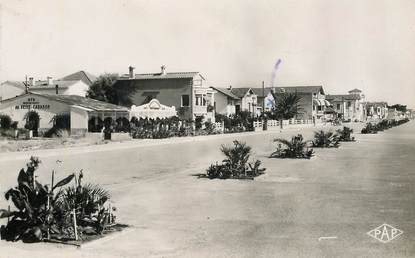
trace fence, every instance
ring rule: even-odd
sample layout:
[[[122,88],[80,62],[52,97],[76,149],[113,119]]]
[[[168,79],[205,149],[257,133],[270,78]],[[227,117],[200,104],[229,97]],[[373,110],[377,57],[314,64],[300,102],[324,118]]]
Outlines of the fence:
[[[291,119],[289,120],[282,120],[282,126],[285,127],[291,127],[297,125],[302,125],[313,124],[312,120],[305,120],[295,119]],[[281,127],[280,121],[276,120],[267,120],[266,124],[267,126],[267,130],[280,129]],[[262,130],[263,128],[263,123],[260,121],[254,121],[253,124],[255,131]]]
[[[224,123],[223,121],[221,122],[215,122],[214,124],[215,130],[219,131],[223,133],[224,131]]]

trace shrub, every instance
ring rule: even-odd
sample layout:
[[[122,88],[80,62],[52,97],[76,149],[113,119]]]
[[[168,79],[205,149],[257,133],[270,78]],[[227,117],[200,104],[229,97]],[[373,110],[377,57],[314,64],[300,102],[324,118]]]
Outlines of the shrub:
[[[343,129],[339,129],[336,131],[339,137],[339,141],[347,142],[354,141],[355,141],[355,138],[350,135],[353,133],[353,129],[352,129],[348,127],[344,126]]]
[[[5,129],[10,129],[12,124],[12,118],[11,120],[10,116],[6,115],[0,115],[0,128]]]
[[[314,140],[312,142],[313,147],[319,147],[326,148],[339,147],[339,136],[336,134],[330,131],[326,132],[322,130],[315,132],[314,136]]]
[[[362,127],[361,133],[364,134],[376,134],[378,131],[376,127],[377,126],[375,126],[371,123],[367,123],[365,127],[363,129]]]
[[[394,119],[390,120],[383,120],[379,122],[376,124],[371,123],[367,123],[366,125],[361,131],[362,134],[375,134],[379,131],[383,131],[390,128],[403,124],[409,121],[408,117],[404,119],[398,121]]]
[[[309,159],[313,156],[314,152],[312,148],[308,148],[308,144],[307,142],[303,140],[303,136],[300,134],[296,135],[298,136],[293,136],[291,140],[291,141],[284,139],[279,138],[275,139],[274,138],[274,142],[278,142],[280,144],[279,145],[276,151],[271,154],[270,157],[277,158],[302,158]],[[280,145],[284,145],[284,147],[282,146]]]
[[[41,241],[46,238],[63,239],[69,239],[74,237],[75,228],[74,217],[76,218],[76,230],[81,238],[84,233],[92,234],[101,234],[108,224],[114,223],[115,218],[112,214],[110,208],[105,208],[105,204],[109,197],[109,193],[98,186],[92,185],[87,185],[83,186],[81,183],[83,175],[81,170],[77,179],[76,174],[72,174],[54,184],[54,172],[52,172],[52,182],[51,186],[43,185],[36,180],[35,172],[41,163],[39,159],[32,156],[26,170],[22,169],[18,176],[18,186],[7,191],[4,198],[12,201],[17,210],[16,211],[4,210],[0,210],[0,218],[9,217],[7,225],[1,227],[1,238],[10,241],[14,241],[21,240],[25,242],[32,242]],[[75,186],[64,188],[63,187],[73,181],[75,178]]]
[[[0,131],[0,136],[7,138],[14,138],[15,136],[15,129],[5,129],[1,128]]]
[[[12,122],[10,127],[13,129],[17,129],[18,122],[16,121],[14,121]]]
[[[212,179],[215,178],[226,179],[230,178],[239,179],[247,178],[251,179],[264,173],[265,168],[260,168],[261,163],[258,159],[253,163],[249,163],[248,161],[251,154],[251,147],[236,140],[233,142],[233,146],[227,147],[229,146],[221,145],[221,151],[226,157],[221,164],[216,163],[215,165],[211,165],[207,170],[206,176]]]
[[[203,124],[202,123],[202,122],[204,118],[203,116],[197,116],[195,119],[195,128],[196,130],[200,130],[201,129]]]

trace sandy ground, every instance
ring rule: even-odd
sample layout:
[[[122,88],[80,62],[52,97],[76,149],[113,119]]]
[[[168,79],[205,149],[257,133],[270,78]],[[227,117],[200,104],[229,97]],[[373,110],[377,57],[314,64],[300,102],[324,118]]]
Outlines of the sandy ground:
[[[314,128],[293,129],[276,132],[225,135],[153,142],[145,141],[51,150],[40,150],[25,152],[0,154],[1,192],[16,184],[16,175],[30,155],[38,155],[43,161],[38,174],[41,181],[49,181],[50,171],[56,169],[58,178],[83,168],[87,181],[99,182],[112,192],[114,202],[118,209],[118,221],[132,225],[133,229],[112,239],[81,248],[48,244],[28,244],[0,241],[1,257],[103,257],[410,257],[415,256],[415,219],[414,193],[415,173],[413,169],[415,162],[415,121],[376,135],[356,135],[358,141],[354,143],[345,143],[338,149],[316,149],[316,157],[310,160],[287,160],[271,159],[267,157],[275,147],[271,140],[276,137],[288,137],[301,132],[307,139],[311,139]],[[222,159],[219,149],[220,144],[231,144],[233,139],[244,140],[253,147],[254,157],[262,160],[267,173],[253,181],[199,179],[192,174],[203,173],[210,163]],[[365,234],[383,223],[389,223],[405,232],[391,243],[383,244]],[[1,199],[0,206],[5,208],[7,203]],[[337,237],[320,241],[319,237]]]

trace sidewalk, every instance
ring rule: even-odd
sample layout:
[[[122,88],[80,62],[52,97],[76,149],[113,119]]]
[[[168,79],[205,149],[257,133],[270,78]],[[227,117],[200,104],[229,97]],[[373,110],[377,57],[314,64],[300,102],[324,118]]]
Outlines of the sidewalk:
[[[122,142],[112,142],[108,141],[101,144],[92,144],[85,146],[71,146],[59,148],[41,149],[35,149],[13,152],[6,152],[0,153],[0,161],[9,160],[25,160],[31,155],[40,155],[44,157],[51,157],[64,154],[67,155],[83,153],[101,152],[118,150],[123,149],[129,149],[163,145],[188,143],[191,142],[201,142],[221,138],[225,139],[232,138],[240,138],[247,137],[251,135],[258,135],[281,134],[282,137],[300,133],[306,137],[308,136],[303,134],[310,134],[316,130],[323,129],[338,128],[328,124],[324,125],[321,124],[314,127],[313,125],[302,125],[298,127],[288,126],[282,129],[276,129],[264,131],[221,134],[183,137],[176,137],[161,139],[134,139]]]

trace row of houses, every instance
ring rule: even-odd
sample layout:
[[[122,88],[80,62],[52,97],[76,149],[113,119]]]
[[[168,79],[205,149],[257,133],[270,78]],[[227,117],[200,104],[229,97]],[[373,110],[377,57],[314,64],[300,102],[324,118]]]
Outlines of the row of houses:
[[[0,85],[0,99],[2,108],[9,107],[9,113],[16,112],[16,107],[24,107],[25,103],[33,104],[33,107],[57,107],[61,103],[67,104],[74,113],[83,111],[91,116],[116,116],[120,114],[125,117],[126,111],[132,107],[146,104],[155,98],[161,104],[174,108],[179,116],[186,119],[194,119],[202,116],[205,120],[214,122],[216,114],[231,116],[244,111],[249,113],[253,116],[259,116],[265,111],[269,111],[272,105],[271,92],[276,96],[288,93],[296,93],[300,98],[299,106],[301,110],[295,119],[313,120],[317,122],[335,118],[353,121],[365,121],[369,119],[378,119],[387,118],[391,113],[386,102],[367,102],[362,91],[358,89],[349,90],[348,94],[338,95],[326,94],[322,85],[308,86],[264,87],[259,86],[245,87],[218,87],[209,85],[205,77],[198,72],[167,72],[166,67],[162,66],[160,71],[156,73],[138,74],[134,73],[134,67],[130,66],[127,73],[120,76],[113,86],[117,96],[117,104],[112,106],[92,101],[85,100],[89,87],[93,84],[97,77],[84,71],[80,71],[55,80],[48,76],[46,80],[36,80],[29,78],[25,82],[7,81]],[[18,97],[28,93],[36,95],[22,97]],[[10,99],[16,99],[15,103],[11,104]],[[73,96],[64,98],[56,96]],[[57,113],[49,110],[47,111],[52,114]],[[40,98],[43,104],[38,104]],[[46,103],[52,101],[53,105]],[[19,117],[23,117],[23,112]],[[19,104],[17,100],[21,100]],[[11,107],[15,107],[12,111]]]

